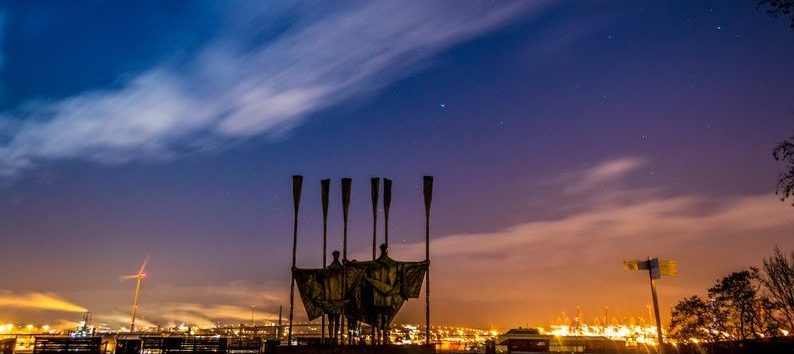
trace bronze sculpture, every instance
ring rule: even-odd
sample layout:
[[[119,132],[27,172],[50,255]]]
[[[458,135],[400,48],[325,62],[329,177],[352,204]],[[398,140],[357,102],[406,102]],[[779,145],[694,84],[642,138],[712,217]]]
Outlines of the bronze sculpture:
[[[366,323],[376,330],[372,342],[378,344],[388,343],[389,325],[407,299],[419,297],[428,263],[424,261],[418,262],[407,262],[397,261],[389,257],[387,246],[382,243],[380,256],[374,261],[352,261],[340,263],[338,250],[333,252],[334,261],[325,268],[304,269],[294,268],[292,272],[309,319],[310,321],[325,315],[329,316],[329,330],[331,343],[340,344],[341,315],[346,317],[351,331],[357,330],[357,323]],[[349,338],[348,343],[354,342]]]
[[[340,251],[333,251],[333,262],[325,268],[302,269],[294,267],[292,271],[300,296],[306,310],[309,320],[313,320],[327,314],[329,321],[329,336],[332,343],[336,344],[340,342],[341,318],[346,306],[351,300],[346,294],[354,293],[359,286],[364,272],[360,269],[344,266],[339,259]]]
[[[389,336],[389,326],[400,309],[408,298],[418,298],[427,267],[427,262],[410,262],[396,261],[388,256],[388,248],[387,244],[382,244],[380,256],[375,261],[359,262],[349,262],[345,266],[361,269],[364,275],[364,279],[354,295],[358,297],[352,299],[351,304],[355,306],[351,311],[355,311],[359,321],[369,324],[375,331],[372,342],[376,344],[387,344]]]
[[[325,267],[325,256],[323,256],[323,268],[297,268],[294,264],[294,250],[296,238],[293,234],[293,259],[292,276],[297,286],[309,320],[327,316],[329,320],[328,329],[330,344],[353,344],[360,333],[359,324],[364,322],[372,328],[372,344],[389,344],[390,325],[405,302],[409,299],[419,297],[423,283],[429,288],[429,210],[432,191],[432,177],[426,176],[424,180],[426,248],[425,260],[416,262],[397,261],[388,256],[388,220],[391,197],[391,180],[384,178],[384,210],[386,243],[381,245],[379,258],[368,261],[347,261],[347,226],[351,189],[351,178],[342,178],[343,236],[343,253],[341,261],[339,251],[333,251],[333,262]],[[372,178],[373,227],[373,242],[376,242],[377,194],[377,178]],[[323,202],[323,250],[326,243],[325,237],[327,209],[328,180],[323,180],[322,186]],[[430,343],[429,333],[429,289],[425,289],[427,305],[426,312],[426,343]],[[297,207],[300,194],[298,185],[295,212],[297,221]]]

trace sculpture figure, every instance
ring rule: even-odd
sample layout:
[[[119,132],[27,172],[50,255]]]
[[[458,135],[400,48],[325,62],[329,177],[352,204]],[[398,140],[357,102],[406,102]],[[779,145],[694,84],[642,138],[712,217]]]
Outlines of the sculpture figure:
[[[396,261],[388,256],[388,224],[391,199],[391,179],[384,179],[383,207],[385,224],[384,231],[385,243],[380,246],[380,256],[374,260],[377,235],[377,213],[379,178],[372,178],[373,234],[373,260],[360,262],[347,260],[348,212],[351,193],[351,178],[342,178],[343,252],[341,263],[338,250],[333,252],[333,262],[325,267],[326,232],[329,184],[329,179],[321,180],[321,187],[323,210],[323,268],[300,269],[296,267],[297,227],[298,211],[303,177],[296,174],[293,178],[293,193],[295,217],[293,227],[292,278],[290,296],[289,330],[287,340],[291,345],[294,301],[294,286],[298,285],[300,296],[310,321],[328,315],[331,344],[341,344],[343,337],[344,318],[348,324],[347,342],[352,345],[360,332],[360,323],[366,323],[373,329],[372,344],[385,344],[389,342],[389,326],[407,299],[418,298],[422,287],[425,282],[425,343],[430,345],[430,276],[429,272],[430,214],[433,180],[432,176],[423,176],[423,190],[425,209],[425,261],[409,262]],[[323,319],[323,339],[326,333]]]
[[[388,246],[383,243],[380,247],[380,257],[374,261],[358,262],[349,262],[345,266],[361,269],[364,276],[364,280],[359,288],[351,294],[351,300],[346,307],[346,313],[357,316],[359,321],[367,323],[374,328],[373,343],[378,344],[385,344],[389,342],[389,326],[406,300],[410,298],[418,298],[428,262],[407,262],[395,261],[388,256]]]
[[[350,302],[350,297],[345,294],[355,292],[361,281],[363,271],[357,268],[345,267],[339,260],[339,252],[335,250],[332,254],[334,259],[331,264],[324,268],[305,269],[293,268],[292,272],[298,286],[299,292],[310,321],[328,314],[330,338],[332,343],[336,344],[340,343],[341,336],[340,329],[341,325],[340,320],[345,308],[346,304]]]

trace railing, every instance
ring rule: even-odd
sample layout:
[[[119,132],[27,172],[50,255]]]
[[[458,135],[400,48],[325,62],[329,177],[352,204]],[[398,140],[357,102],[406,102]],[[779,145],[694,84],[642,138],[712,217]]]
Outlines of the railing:
[[[76,338],[64,337],[36,337],[33,352],[35,354],[59,354],[63,353],[80,354],[101,354],[102,341],[101,337]]]
[[[5,339],[0,339],[0,354],[13,354],[15,349],[16,343],[16,338],[3,338]]]

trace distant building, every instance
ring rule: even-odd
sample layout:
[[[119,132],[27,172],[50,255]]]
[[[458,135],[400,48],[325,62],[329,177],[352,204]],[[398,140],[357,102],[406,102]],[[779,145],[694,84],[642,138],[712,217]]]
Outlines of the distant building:
[[[535,328],[520,328],[512,329],[500,336],[497,341],[497,344],[506,346],[509,354],[518,354],[541,353],[550,352],[549,343],[553,336],[541,334],[539,330]]]
[[[627,353],[632,351],[627,350],[625,341],[617,340],[611,340],[605,337],[585,336],[558,336],[542,334],[540,330],[533,328],[519,328],[510,330],[498,338],[497,344],[506,346],[508,354],[556,353]]]

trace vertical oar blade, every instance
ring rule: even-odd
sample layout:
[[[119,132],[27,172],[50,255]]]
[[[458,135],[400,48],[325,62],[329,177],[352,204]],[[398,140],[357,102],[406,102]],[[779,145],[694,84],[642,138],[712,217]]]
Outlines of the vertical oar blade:
[[[383,187],[384,188],[383,195],[384,219],[384,237],[385,241],[384,243],[388,246],[389,243],[388,230],[389,215],[391,202],[392,180],[384,178],[384,182]]]
[[[377,213],[379,194],[380,178],[374,177],[371,180],[371,198],[372,202],[373,224],[372,252],[372,259],[375,260],[376,258],[376,247],[377,239],[376,235],[377,231]]]
[[[377,213],[377,207],[379,196],[379,192],[380,178],[374,177],[372,178],[371,179],[371,194],[373,215]]]
[[[433,188],[433,176],[423,176],[423,189],[424,199],[426,214],[429,214],[430,209],[432,200]]]
[[[327,219],[329,202],[330,183],[330,179],[322,179],[321,182],[321,198],[323,215],[324,219]]]
[[[321,201],[322,205],[323,225],[323,247],[322,251],[323,267],[327,265],[326,259],[327,249],[327,223],[329,202],[330,184],[330,179],[321,179]]]
[[[426,303],[426,323],[425,334],[426,344],[431,344],[430,333],[430,284],[429,251],[429,242],[430,208],[432,200],[433,184],[433,176],[423,176],[423,190],[426,218],[425,228],[426,238],[426,257],[427,267],[425,283]]]
[[[304,176],[298,175],[294,175],[292,176],[293,184],[293,193],[294,209],[297,211],[299,208],[301,196],[303,177]]]
[[[323,221],[323,231],[322,254],[322,260],[323,268],[325,268],[327,264],[326,253],[327,255],[327,224],[329,200],[330,184],[330,179],[321,179],[321,198]],[[321,342],[325,344],[326,328],[326,316],[323,314],[321,324]]]
[[[343,216],[343,260],[347,260],[347,233],[348,221],[349,209],[351,193],[352,179],[350,178],[342,178],[341,183],[342,198]]]
[[[342,196],[343,216],[344,220],[347,220],[349,208],[351,192],[352,180],[351,178],[342,178],[341,183],[342,192]]]

